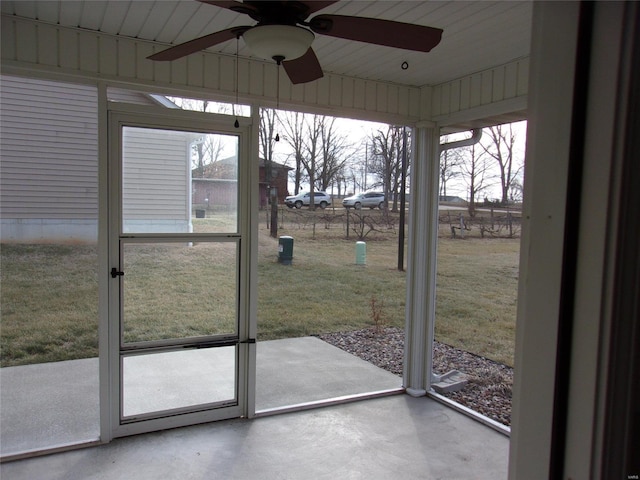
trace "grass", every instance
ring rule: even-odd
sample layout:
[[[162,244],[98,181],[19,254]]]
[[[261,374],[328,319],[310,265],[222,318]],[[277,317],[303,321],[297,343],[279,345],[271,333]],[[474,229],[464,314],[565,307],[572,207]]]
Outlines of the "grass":
[[[457,239],[442,238],[439,240],[438,259],[436,318],[435,334],[437,340],[473,353],[484,356],[505,364],[513,366],[518,270],[519,242],[517,239],[482,239],[474,238],[463,240]]]
[[[280,233],[294,237],[294,259],[291,267],[276,263],[277,240],[261,236],[259,270],[259,310],[258,329],[261,339],[265,339],[358,329],[373,326],[371,315],[371,298],[384,304],[383,313],[388,325],[404,328],[406,285],[404,272],[397,271],[397,238],[395,234],[383,233],[367,238],[367,263],[365,267],[355,265],[355,238],[346,241],[343,224],[334,225],[328,229],[321,223],[314,228],[307,220],[296,223],[288,222]],[[437,340],[462,349],[513,366],[519,247],[519,239],[505,238],[481,238],[478,231],[468,233],[465,239],[451,238],[447,225],[443,225],[439,239],[435,336]]]
[[[405,295],[405,274],[395,268],[395,257],[389,254],[397,248],[397,237],[393,235],[379,235],[375,241],[367,239],[367,262],[365,266],[355,264],[355,237],[347,239],[343,222],[331,223],[326,220],[332,216],[329,211],[317,213],[321,220],[314,227],[308,216],[303,214],[298,221],[294,220],[295,211],[286,213],[289,219],[280,231],[280,235],[291,235],[294,239],[294,257],[292,266],[282,265],[276,262],[277,249],[276,240],[266,237],[260,241],[258,317],[258,332],[261,339],[277,338],[279,331],[286,331],[287,335],[296,336],[359,329],[371,326],[371,298],[375,297],[385,304],[385,315],[390,325],[402,327],[404,323]]]
[[[261,259],[259,263],[258,292],[258,327],[259,339],[271,339],[286,336],[298,336],[365,328],[372,325],[370,304],[372,296],[384,302],[386,317],[391,325],[403,326],[405,299],[405,275],[388,264],[374,262],[369,256],[367,266],[355,265],[355,242],[338,239],[316,240],[310,239],[307,231],[287,232],[294,235],[294,257],[292,266],[277,263],[277,243],[274,239],[265,240],[266,245],[261,245]],[[388,249],[389,245],[376,245],[369,242],[367,250]]]
[[[183,243],[165,244],[125,244],[124,285],[124,316],[123,334],[125,342],[133,342],[159,340],[166,338],[181,338],[219,334],[234,334],[236,330],[236,313],[237,297],[234,271],[236,260],[236,243],[201,243],[188,245]]]
[[[1,316],[0,343],[3,366],[45,362],[96,356],[98,343],[97,329],[98,299],[96,248],[92,246],[42,245],[2,245],[0,253],[1,289],[0,294]]]
[[[403,328],[405,312],[405,273],[397,270],[397,236],[394,231],[381,229],[366,236],[367,265],[355,265],[355,237],[346,240],[343,222],[331,220],[331,211],[324,211],[297,221],[289,211],[280,234],[294,237],[294,257],[292,266],[277,263],[278,241],[270,237],[264,224],[260,226],[258,269],[258,340],[266,340],[373,327],[371,300],[375,297],[387,325]],[[94,246],[48,245],[3,245],[1,251],[1,346],[2,366],[36,363],[97,356],[97,254]],[[227,332],[233,330],[236,302],[233,272],[235,243],[220,244],[158,244],[150,245],[128,244],[125,254],[125,341],[136,341]],[[437,292],[436,338],[440,341],[512,366],[513,356],[519,240],[515,239],[483,239],[468,235],[465,239],[451,239],[445,226],[439,242]],[[195,229],[202,232],[217,226],[216,219],[195,219]],[[314,216],[322,217],[313,228]]]

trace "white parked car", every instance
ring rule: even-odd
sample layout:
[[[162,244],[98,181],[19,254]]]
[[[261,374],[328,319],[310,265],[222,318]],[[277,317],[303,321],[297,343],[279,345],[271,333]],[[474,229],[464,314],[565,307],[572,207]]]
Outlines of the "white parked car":
[[[290,208],[294,207],[299,209],[303,206],[310,206],[310,192],[301,192],[294,196],[287,196],[285,199],[285,204]],[[314,204],[319,207],[323,209],[331,204],[331,197],[327,193],[320,191],[314,191]]]
[[[348,209],[351,208],[359,209],[366,207],[372,209],[376,208],[383,209],[385,205],[385,197],[383,193],[379,192],[366,192],[347,197],[343,201],[343,206]]]

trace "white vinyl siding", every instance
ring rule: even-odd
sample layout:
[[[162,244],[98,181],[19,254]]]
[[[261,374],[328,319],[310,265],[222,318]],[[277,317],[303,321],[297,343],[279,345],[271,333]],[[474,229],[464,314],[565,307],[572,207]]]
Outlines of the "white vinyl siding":
[[[2,241],[25,242],[95,241],[97,234],[98,202],[98,145],[97,92],[96,87],[2,75],[0,85],[0,208]],[[132,170],[127,173],[136,179],[129,184],[135,187],[124,193],[127,218],[150,222],[164,224],[171,231],[189,231],[189,213],[188,143],[193,135],[180,132],[146,130],[143,138],[134,139],[130,153],[145,176]],[[111,89],[117,99],[140,104],[154,104],[146,95]]]
[[[132,127],[125,127],[123,134],[123,215],[125,232],[188,232],[190,216],[190,166],[189,153],[190,143],[194,138],[193,134],[185,132]]]
[[[97,219],[97,95],[95,87],[4,76],[1,83],[0,181],[2,218]]]
[[[97,92],[95,87],[2,75],[0,82],[0,199],[1,241],[14,242],[95,242],[97,235],[97,219],[98,159]]]

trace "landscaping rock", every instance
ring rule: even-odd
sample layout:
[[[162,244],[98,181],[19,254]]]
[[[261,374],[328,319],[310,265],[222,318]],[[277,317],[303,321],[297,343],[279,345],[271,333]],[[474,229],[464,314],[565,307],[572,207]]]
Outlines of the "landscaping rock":
[[[442,395],[498,422],[510,426],[513,371],[511,367],[477,355],[435,341],[433,355],[435,374],[442,375],[453,370],[463,372],[467,378],[466,384],[458,391],[443,392]],[[374,364],[399,376],[403,375],[404,331],[398,328],[387,327],[378,332],[373,328],[348,332],[324,334],[317,336],[322,340]]]

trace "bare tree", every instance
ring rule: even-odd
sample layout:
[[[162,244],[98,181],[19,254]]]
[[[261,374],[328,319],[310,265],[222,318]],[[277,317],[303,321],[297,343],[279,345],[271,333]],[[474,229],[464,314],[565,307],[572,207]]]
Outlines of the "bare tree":
[[[335,172],[331,181],[331,185],[336,185],[338,196],[345,195],[349,192],[350,185],[353,185],[354,180],[356,177],[360,177],[361,170],[364,163],[362,160],[362,148],[354,147],[341,155],[340,165],[334,170]]]
[[[214,172],[211,167],[217,162],[224,147],[221,140],[220,136],[216,135],[203,135],[200,141],[195,142],[192,146],[192,178],[203,178],[212,176]]]
[[[345,194],[354,194],[359,190],[366,190],[367,186],[368,164],[370,160],[369,155],[372,152],[368,144],[369,140],[365,140],[349,154],[346,156],[346,160],[341,173],[338,179],[340,187],[341,183]]]
[[[375,174],[380,178],[380,182],[387,200],[393,196],[392,211],[398,211],[398,193],[400,188],[402,177],[403,134],[404,128],[400,126],[393,126],[389,125],[386,130],[378,130],[372,137],[372,142],[373,146],[372,153],[372,160],[369,165],[369,171]]]
[[[515,178],[511,183],[509,190],[509,198],[511,202],[521,202],[523,199],[523,187],[522,183],[519,178]]]
[[[347,211],[346,215],[351,219],[348,223],[349,229],[356,233],[358,240],[363,240],[372,232],[376,232],[379,234],[396,234],[396,225],[392,218],[387,212],[380,213],[368,213],[364,211],[352,210],[354,211]]]
[[[284,139],[292,149],[296,167],[295,172],[295,194],[299,192],[301,182],[306,179],[310,186],[310,208],[314,210],[314,190],[326,191],[333,184],[338,182],[344,175],[345,166],[349,155],[347,137],[339,133],[336,122],[336,118],[319,115],[302,114],[295,112],[288,112],[283,119]]]
[[[304,114],[297,112],[286,112],[282,121],[282,126],[285,133],[283,136],[284,141],[292,148],[295,165],[294,176],[294,195],[299,194],[302,178],[304,151]]]
[[[321,158],[316,181],[319,190],[324,191],[328,190],[331,184],[336,183],[342,172],[347,162],[348,156],[347,151],[350,147],[346,136],[340,134],[336,126],[336,117],[321,117],[320,129],[321,137]]]
[[[461,175],[460,166],[464,160],[462,150],[457,148],[443,150],[440,156],[439,172],[440,180],[440,187],[439,196],[447,196],[447,183],[451,180],[460,176]],[[449,136],[442,136],[442,141],[446,144],[449,140]]]
[[[314,189],[316,181],[316,168],[322,149],[321,141],[322,121],[323,117],[316,115],[312,115],[306,123],[306,131],[305,154],[302,160],[302,163],[307,173],[310,187],[309,196],[309,208],[315,211],[315,206]]]
[[[264,178],[267,183],[268,194],[271,206],[270,211],[270,236],[276,239],[278,228],[278,199],[277,192],[272,192],[273,183],[275,179],[273,168],[273,154],[275,143],[277,115],[276,111],[272,109],[260,109],[260,116],[259,140],[260,156],[264,160],[265,174]]]
[[[218,161],[224,147],[221,137],[218,135],[203,135],[202,140],[194,143],[192,147],[192,176],[195,178],[203,178],[211,174],[209,166]],[[177,97],[168,97],[171,101],[184,110],[198,111],[203,112],[218,111],[226,105],[205,100],[192,99]]]
[[[498,125],[485,129],[487,136],[490,140],[489,144],[481,143],[481,147],[485,153],[489,155],[496,163],[499,169],[501,189],[501,203],[506,205],[509,201],[509,195],[513,183],[521,172],[523,165],[517,165],[514,156],[514,147],[517,141],[516,134],[511,124]]]
[[[469,196],[468,211],[471,217],[475,216],[477,198],[481,192],[490,186],[489,182],[491,179],[490,166],[487,158],[483,151],[478,152],[475,144],[465,148],[467,154],[463,157],[464,161],[460,166],[460,170],[467,186]]]
[[[310,186],[310,209],[315,209],[313,190],[314,191],[316,176],[316,167],[321,151],[321,139],[320,116],[316,115],[308,115],[297,112],[289,112],[284,116],[283,125],[285,132],[284,139],[292,149],[295,162],[295,194],[299,193],[300,185],[305,175]]]

